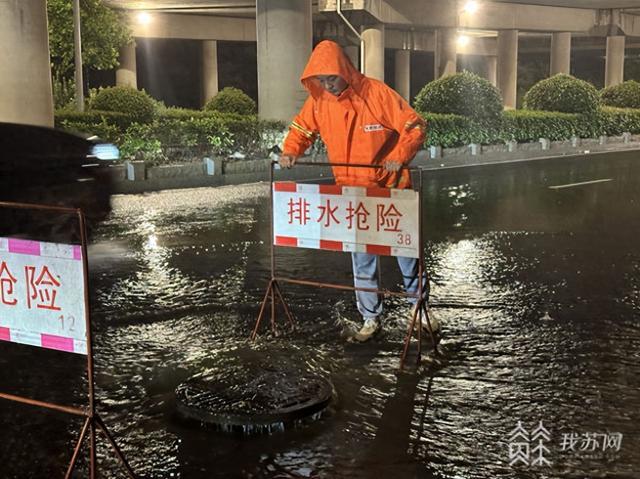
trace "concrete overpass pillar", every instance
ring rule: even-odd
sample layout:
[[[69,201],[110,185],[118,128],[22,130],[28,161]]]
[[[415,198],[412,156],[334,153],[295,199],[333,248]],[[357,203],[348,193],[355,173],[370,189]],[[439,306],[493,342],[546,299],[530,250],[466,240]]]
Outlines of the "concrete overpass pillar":
[[[376,24],[378,25],[363,26],[361,32],[364,42],[364,75],[384,82],[384,46],[385,42],[384,35],[384,24]]]
[[[570,74],[571,41],[571,32],[558,32],[552,34],[551,47],[550,72],[551,76],[561,73],[566,74]]]
[[[438,79],[448,75],[455,74],[457,70],[457,32],[455,28],[442,28],[435,31],[435,35],[434,76]]]
[[[493,86],[497,86],[497,56],[484,56],[485,64],[485,77]]]
[[[405,100],[410,101],[410,62],[411,54],[410,50],[395,50],[395,89]]]
[[[625,36],[607,36],[606,53],[605,80],[605,87],[612,86],[622,83],[624,80],[624,68],[625,46]]]
[[[131,42],[120,49],[119,56],[119,65],[116,71],[116,86],[128,86],[137,89],[136,57],[135,42]]]
[[[0,78],[0,121],[47,126],[53,126],[53,104],[48,37],[46,0],[33,0],[26,2],[16,0],[0,1],[0,56],[3,68]]]
[[[312,46],[312,9],[311,0],[256,0],[256,12],[259,115],[263,118],[276,119],[289,122],[302,106],[308,95],[300,81],[300,77],[309,58]]]
[[[344,52],[350,60],[354,67],[358,70],[359,70],[359,50],[360,50],[359,46],[351,45],[349,45],[342,48]]]
[[[205,40],[202,44],[202,56],[203,66],[202,70],[203,78],[203,105],[205,104],[218,93],[218,71],[217,48],[217,41],[213,40]]]
[[[517,82],[518,37],[518,30],[502,30],[498,32],[497,49],[497,83],[503,97],[503,102],[506,109],[514,109],[516,106]]]

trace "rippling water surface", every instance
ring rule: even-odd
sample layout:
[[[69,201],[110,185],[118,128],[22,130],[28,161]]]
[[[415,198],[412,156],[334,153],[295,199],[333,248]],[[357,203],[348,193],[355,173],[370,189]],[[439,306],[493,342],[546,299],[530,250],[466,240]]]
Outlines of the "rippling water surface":
[[[424,173],[424,204],[427,268],[431,276],[433,310],[445,326],[441,357],[397,373],[407,307],[396,299],[387,302],[384,332],[369,344],[355,345],[345,342],[343,332],[358,317],[350,293],[287,286],[283,289],[300,324],[296,333],[274,338],[264,333],[254,345],[247,342],[269,275],[268,186],[263,184],[173,191],[114,197],[112,216],[99,229],[90,250],[98,408],[139,475],[156,478],[381,478],[640,478],[640,164],[631,154],[608,157],[450,170]],[[332,380],[336,398],[321,420],[304,428],[266,436],[241,438],[183,424],[175,416],[174,388],[184,380],[205,369],[226,368],[257,357],[278,368],[304,367]],[[67,416],[4,402],[0,410],[0,478],[61,477],[82,424]],[[0,346],[0,383],[6,392],[79,405],[84,399],[83,362],[76,356],[2,342]],[[277,268],[288,276],[348,283],[351,275],[348,255],[308,250],[278,249]],[[545,463],[526,466],[514,452],[527,450],[512,434],[518,423],[530,434],[542,423],[549,436],[542,441]],[[106,447],[99,449],[103,477],[122,477]],[[384,284],[393,289],[401,282],[393,261],[383,261]],[[539,437],[528,437],[529,463],[535,459]],[[603,447],[603,439],[615,440],[621,434],[621,443]],[[612,181],[564,187],[560,186],[602,179]]]

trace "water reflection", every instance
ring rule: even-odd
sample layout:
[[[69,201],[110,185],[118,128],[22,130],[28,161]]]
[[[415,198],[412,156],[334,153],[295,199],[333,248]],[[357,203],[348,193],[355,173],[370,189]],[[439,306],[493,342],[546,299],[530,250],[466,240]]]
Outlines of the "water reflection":
[[[427,268],[431,275],[434,310],[445,324],[444,356],[406,375],[397,372],[407,306],[397,298],[388,302],[384,334],[365,346],[344,343],[341,325],[356,314],[351,293],[287,286],[284,292],[300,325],[296,334],[276,339],[263,334],[254,346],[246,341],[269,275],[267,186],[263,184],[175,191],[115,198],[113,213],[90,248],[99,408],[139,473],[150,477],[363,478],[392,476],[421,478],[636,477],[640,468],[639,435],[640,407],[640,281],[639,166],[622,154],[618,159],[553,162],[426,173],[424,203]],[[174,388],[193,374],[248,360],[256,355],[279,367],[294,364],[332,379],[338,395],[324,418],[306,428],[247,440],[185,425],[174,417]],[[0,376],[3,390],[48,398],[83,402],[82,363],[68,356],[0,342]],[[33,415],[13,404],[2,411],[3,433],[3,477],[24,477],[25,464],[35,477],[51,477],[63,469],[68,456],[35,449],[36,460],[21,453],[15,438],[33,445],[45,437],[50,450],[67,451],[76,436],[76,425],[49,427],[49,415]],[[277,269],[288,275],[350,284],[351,270],[348,255],[308,250],[279,249]],[[550,468],[514,468],[509,465],[509,434],[520,420],[530,428],[542,421],[552,434]],[[560,449],[562,434],[623,432],[622,449],[616,454],[590,456]],[[612,182],[555,190],[548,187],[606,177]],[[390,287],[401,283],[395,267],[384,268],[384,282]],[[102,452],[104,467],[114,475],[118,467]],[[22,366],[19,379],[9,364]]]

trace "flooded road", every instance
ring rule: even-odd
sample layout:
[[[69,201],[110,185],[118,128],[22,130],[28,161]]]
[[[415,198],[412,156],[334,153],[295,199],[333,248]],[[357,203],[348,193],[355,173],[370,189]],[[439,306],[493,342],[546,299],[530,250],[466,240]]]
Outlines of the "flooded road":
[[[90,251],[98,408],[138,474],[151,478],[581,478],[640,478],[640,180],[640,163],[633,152],[619,155],[424,172],[425,243],[433,310],[444,325],[443,358],[397,374],[407,308],[400,299],[387,300],[383,333],[367,345],[345,343],[342,330],[358,317],[351,293],[285,285],[283,289],[300,326],[294,334],[274,339],[264,332],[253,346],[247,340],[269,277],[268,184],[170,191],[114,197],[112,216],[98,230]],[[304,428],[266,436],[243,438],[186,425],[175,417],[174,388],[202,370],[228,368],[249,360],[284,369],[302,366],[333,381],[336,397],[323,419]],[[0,478],[61,478],[82,423],[60,414],[2,402],[0,410]],[[0,346],[0,382],[3,391],[64,403],[83,404],[85,387],[82,357],[3,342]],[[286,276],[350,284],[351,266],[348,254],[280,248],[276,268]],[[102,477],[124,477],[105,447],[100,448]],[[401,281],[392,259],[383,262],[384,286],[396,289]]]

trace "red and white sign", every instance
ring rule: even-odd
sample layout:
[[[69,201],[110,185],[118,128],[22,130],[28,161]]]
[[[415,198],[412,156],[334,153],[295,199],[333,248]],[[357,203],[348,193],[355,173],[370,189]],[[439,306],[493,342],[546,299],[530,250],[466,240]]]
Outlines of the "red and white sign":
[[[351,187],[331,185],[301,184],[293,182],[273,182],[273,217],[275,245],[352,252],[364,252],[381,255],[419,258],[419,217],[419,194],[414,190],[378,188]]]
[[[84,274],[81,246],[58,244],[0,237],[0,340],[8,341],[87,355],[85,307]]]

